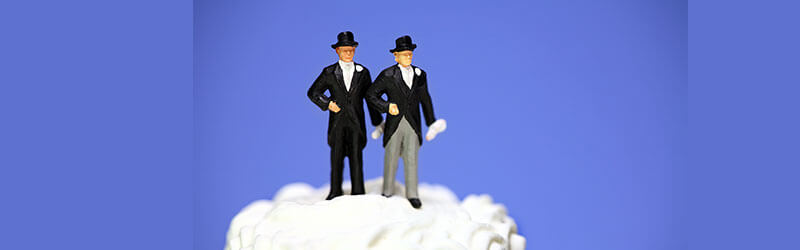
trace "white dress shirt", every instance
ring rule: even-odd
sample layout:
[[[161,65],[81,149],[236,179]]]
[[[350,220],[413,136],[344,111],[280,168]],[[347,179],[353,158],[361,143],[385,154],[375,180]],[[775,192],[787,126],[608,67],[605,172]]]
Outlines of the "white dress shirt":
[[[412,87],[413,81],[413,76],[414,72],[413,67],[410,66],[406,67],[401,66],[403,65],[398,64],[397,66],[401,69],[403,81],[405,82],[409,89],[413,88]]]
[[[350,91],[350,87],[351,85],[352,79],[355,69],[354,62],[345,62],[341,60],[338,61],[340,67],[342,68],[343,74],[343,78],[345,85],[347,91]]]

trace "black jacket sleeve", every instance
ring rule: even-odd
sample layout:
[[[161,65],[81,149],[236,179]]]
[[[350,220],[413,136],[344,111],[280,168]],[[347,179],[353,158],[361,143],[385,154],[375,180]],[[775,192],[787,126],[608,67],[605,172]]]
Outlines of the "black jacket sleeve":
[[[421,89],[419,99],[420,97],[420,102],[426,123],[427,126],[430,126],[436,120],[430,95],[428,90],[427,77],[427,73],[422,73],[422,81],[424,82]]]
[[[366,95],[367,103],[372,109],[376,110],[381,113],[387,113],[389,104],[388,101],[382,99],[382,95],[386,93],[388,81],[384,78],[387,78],[383,72],[378,75],[375,81],[368,89]]]
[[[367,102],[367,107],[371,121],[372,125],[374,126],[378,126],[383,120],[383,118],[380,112],[371,105],[369,105],[369,100],[368,102],[365,97],[365,101]],[[366,97],[366,93],[372,86],[373,85],[369,71],[365,69],[363,75],[362,73],[362,77],[361,82],[366,83],[367,88],[363,88],[364,93],[361,95]]]
[[[324,112],[327,110],[330,101],[328,97],[324,95],[324,91],[328,90],[328,86],[324,80],[324,69],[317,78],[309,89],[307,94],[311,101],[321,108]]]

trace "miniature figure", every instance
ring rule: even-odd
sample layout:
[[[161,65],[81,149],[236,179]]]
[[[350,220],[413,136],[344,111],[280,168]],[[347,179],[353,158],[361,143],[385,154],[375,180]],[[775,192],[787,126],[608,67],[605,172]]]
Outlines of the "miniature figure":
[[[388,197],[392,195],[399,157],[403,157],[404,165],[406,192],[406,197],[414,208],[418,208],[422,205],[417,192],[418,178],[417,174],[418,152],[422,142],[420,111],[420,105],[425,117],[426,124],[429,128],[426,139],[430,141],[439,133],[444,131],[446,127],[445,119],[436,120],[428,89],[426,72],[411,64],[413,51],[416,47],[409,36],[403,36],[395,40],[395,48],[390,50],[398,64],[390,66],[381,72],[367,92],[366,97],[369,105],[382,113],[388,113],[385,123],[381,123],[371,135],[376,140],[384,130],[383,145],[385,149],[384,166],[384,178],[382,195]],[[388,101],[382,98],[383,93],[387,95]]]
[[[309,99],[324,111],[330,111],[329,116],[327,139],[328,144],[331,148],[331,177],[330,190],[327,200],[343,195],[342,184],[345,157],[349,158],[349,165],[352,188],[351,195],[365,194],[362,160],[362,151],[366,144],[366,135],[364,107],[364,99],[366,91],[372,84],[370,73],[363,65],[353,62],[355,50],[358,45],[352,32],[346,31],[338,34],[336,43],[330,46],[336,51],[339,58],[338,62],[324,68],[307,92]],[[380,124],[383,119],[380,113],[368,107],[372,124],[376,126]],[[325,96],[326,89],[331,96]]]

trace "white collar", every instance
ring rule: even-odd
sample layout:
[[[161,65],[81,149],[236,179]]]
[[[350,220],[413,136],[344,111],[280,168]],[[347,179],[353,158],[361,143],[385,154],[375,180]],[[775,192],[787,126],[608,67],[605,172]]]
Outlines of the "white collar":
[[[340,67],[344,68],[346,66],[352,66],[350,67],[354,66],[354,62],[350,61],[352,62],[345,62],[341,60],[338,60],[338,62],[340,66]]]
[[[406,70],[412,70],[413,67],[410,65],[407,67],[405,67],[401,65],[398,62],[397,66],[398,68]]]

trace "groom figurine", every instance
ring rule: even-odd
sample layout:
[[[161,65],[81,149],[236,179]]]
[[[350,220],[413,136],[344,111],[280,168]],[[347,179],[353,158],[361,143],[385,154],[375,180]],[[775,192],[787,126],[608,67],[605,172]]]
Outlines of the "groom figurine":
[[[324,111],[329,111],[327,139],[328,144],[331,148],[331,171],[330,192],[326,199],[330,200],[343,194],[342,185],[344,162],[346,156],[349,160],[349,165],[352,188],[351,195],[365,194],[362,160],[362,151],[366,144],[366,137],[364,105],[364,97],[367,90],[372,84],[370,74],[366,67],[353,62],[355,49],[358,45],[352,32],[346,31],[338,34],[336,43],[330,46],[336,51],[339,58],[338,62],[325,67],[309,89],[307,94],[311,101]],[[376,126],[380,124],[383,119],[380,113],[368,107],[372,124]],[[325,91],[329,91],[329,96],[325,96]]]
[[[428,88],[426,72],[411,64],[413,51],[416,47],[409,36],[404,36],[397,39],[395,48],[390,50],[398,64],[388,67],[379,74],[374,83],[369,89],[366,97],[369,105],[382,113],[388,113],[385,124],[381,123],[371,135],[376,140],[384,130],[383,145],[385,149],[383,188],[382,194],[387,197],[393,195],[394,182],[399,158],[403,157],[404,165],[406,192],[406,196],[413,207],[418,209],[422,205],[417,192],[418,179],[417,174],[417,168],[418,152],[422,142],[420,111],[420,105],[425,116],[425,122],[429,127],[426,139],[431,140],[440,132],[444,131],[446,125],[444,120],[436,120]],[[383,93],[387,95],[388,101],[382,98]]]

